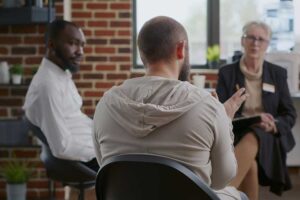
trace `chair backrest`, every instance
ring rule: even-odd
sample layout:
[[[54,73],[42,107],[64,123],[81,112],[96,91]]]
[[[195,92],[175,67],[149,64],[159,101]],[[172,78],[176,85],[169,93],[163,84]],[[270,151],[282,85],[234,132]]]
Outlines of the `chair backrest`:
[[[48,177],[54,180],[62,182],[64,184],[76,187],[80,187],[84,184],[87,184],[91,186],[95,184],[96,172],[86,166],[80,162],[76,161],[66,160],[54,157],[50,149],[46,138],[40,128],[34,125],[25,117],[23,119],[25,120],[29,127],[32,131],[34,135],[38,137],[42,143],[42,151],[40,157],[45,166],[47,173]]]
[[[126,154],[112,157],[105,162],[98,172],[96,182],[96,190],[97,200],[177,200],[217,200],[219,199],[215,193],[196,175],[190,170],[178,162],[168,158],[156,155],[142,154]]]

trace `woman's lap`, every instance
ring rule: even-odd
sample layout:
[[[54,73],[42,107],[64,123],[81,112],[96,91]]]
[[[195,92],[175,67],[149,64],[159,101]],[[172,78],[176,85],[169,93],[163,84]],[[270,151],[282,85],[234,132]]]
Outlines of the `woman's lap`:
[[[252,128],[239,132],[235,132],[235,139],[234,144],[237,145],[242,138],[247,134],[251,132],[256,136],[259,145],[256,160],[258,164],[259,174],[259,181],[261,185],[268,185],[281,184],[285,184],[288,189],[290,186],[289,178],[286,172],[286,155],[282,149],[280,142],[280,138],[275,136],[270,133],[267,133],[262,130],[258,128]]]

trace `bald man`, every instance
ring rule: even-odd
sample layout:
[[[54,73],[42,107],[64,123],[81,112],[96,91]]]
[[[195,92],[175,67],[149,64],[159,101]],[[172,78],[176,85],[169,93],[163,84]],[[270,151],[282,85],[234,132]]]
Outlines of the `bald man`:
[[[138,36],[138,48],[146,70],[146,76],[127,80],[121,85],[113,88],[106,92],[97,106],[94,118],[94,140],[98,163],[102,164],[108,158],[112,156],[127,153],[147,153],[165,156],[179,161],[193,171],[215,190],[223,190],[216,193],[223,199],[240,199],[240,193],[234,188],[225,188],[230,181],[236,174],[237,165],[233,150],[232,125],[231,119],[236,110],[246,97],[243,93],[244,89],[239,91],[224,105],[206,91],[196,87],[187,82],[190,70],[188,40],[187,34],[183,26],[172,18],[160,16],[152,19],[145,23]]]

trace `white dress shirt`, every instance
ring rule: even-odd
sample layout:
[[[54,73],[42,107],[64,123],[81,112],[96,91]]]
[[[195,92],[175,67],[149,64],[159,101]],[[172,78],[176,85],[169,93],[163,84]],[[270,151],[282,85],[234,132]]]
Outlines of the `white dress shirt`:
[[[38,71],[32,80],[26,96],[23,108],[28,119],[35,125],[41,128],[46,137],[53,155],[59,158],[73,160],[88,161],[94,158],[95,154],[92,139],[92,120],[81,112],[82,100],[72,79],[71,72],[63,70],[46,58],[44,57]]]

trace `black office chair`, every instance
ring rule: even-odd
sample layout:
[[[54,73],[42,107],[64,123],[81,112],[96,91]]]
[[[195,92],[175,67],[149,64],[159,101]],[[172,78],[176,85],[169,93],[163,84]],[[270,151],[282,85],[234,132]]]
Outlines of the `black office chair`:
[[[216,194],[197,176],[190,170],[178,162],[171,159],[155,155],[143,154],[126,154],[112,157],[105,162],[97,174],[96,185],[96,190],[97,200],[219,200]]]
[[[37,136],[42,143],[42,149],[40,157],[46,169],[47,174],[49,179],[61,182],[65,186],[70,186],[78,189],[79,193],[78,200],[84,200],[84,193],[86,189],[95,185],[96,172],[86,166],[79,161],[75,161],[60,159],[53,156],[50,149],[46,138],[40,128],[34,125],[24,116],[23,118],[30,128],[35,136]],[[50,190],[51,199],[54,199],[55,188],[51,180]]]

